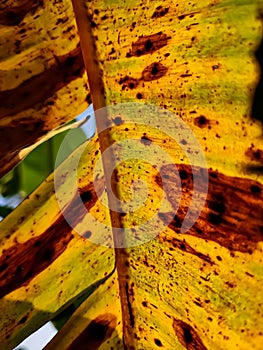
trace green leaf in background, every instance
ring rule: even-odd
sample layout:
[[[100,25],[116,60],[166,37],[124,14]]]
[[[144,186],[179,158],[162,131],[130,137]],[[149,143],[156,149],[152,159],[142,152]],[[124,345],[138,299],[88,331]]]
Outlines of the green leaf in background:
[[[15,168],[3,177],[0,181],[0,190],[3,197],[10,197],[18,193],[25,197],[37,188],[41,182],[43,182],[54,169],[57,153],[63,140],[68,132],[67,130],[42,143],[35,149]],[[63,154],[65,158],[83,142],[87,139],[87,137],[84,132],[78,134],[78,138],[67,139],[67,143],[63,144],[64,149]],[[0,215],[4,218],[9,212],[5,214],[6,211],[0,207]]]
[[[0,191],[2,196],[5,197],[9,197],[14,195],[18,193],[20,188],[19,179],[19,174],[18,167],[15,168],[4,176],[0,181]]]
[[[4,206],[0,206],[0,215],[1,217],[5,217],[12,212],[13,208],[10,207],[6,205],[2,205]]]
[[[41,182],[43,182],[54,169],[56,157],[58,151],[62,142],[68,131],[67,131],[53,137],[53,138],[42,144],[28,155],[25,160],[21,162],[18,166],[18,170],[20,177],[20,189],[23,193],[26,196],[32,192]],[[63,147],[65,147],[62,154],[66,157],[83,142],[87,139],[87,138],[84,132],[82,132],[82,137],[70,139]]]

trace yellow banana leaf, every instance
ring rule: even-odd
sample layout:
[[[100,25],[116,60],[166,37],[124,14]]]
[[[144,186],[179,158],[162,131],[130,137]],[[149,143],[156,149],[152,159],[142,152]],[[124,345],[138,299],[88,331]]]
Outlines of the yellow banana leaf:
[[[82,52],[96,115],[98,136],[78,149],[27,199],[0,224],[1,240],[1,348],[10,349],[47,321],[51,319],[81,295],[87,295],[86,299],[45,349],[212,349],[261,349],[263,345],[263,317],[261,309],[263,298],[262,248],[263,220],[263,178],[262,174],[263,144],[260,121],[251,119],[260,77],[259,64],[262,35],[262,1],[201,0],[197,2],[135,1],[73,0],[74,13],[70,7],[69,18],[76,18]]]
[[[16,1],[10,0],[0,3],[0,136],[2,141],[0,155],[0,176],[2,176],[21,160],[18,154],[18,150],[30,145],[38,140],[49,131],[72,119],[87,108],[90,101],[87,85],[87,79],[77,33],[77,28],[73,14],[71,1],[63,1],[58,4],[47,1]]]

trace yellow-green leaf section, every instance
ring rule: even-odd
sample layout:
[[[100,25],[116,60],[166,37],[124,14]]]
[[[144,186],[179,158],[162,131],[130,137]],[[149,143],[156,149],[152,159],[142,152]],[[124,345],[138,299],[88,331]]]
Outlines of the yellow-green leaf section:
[[[27,336],[53,317],[81,294],[93,288],[112,272],[114,267],[114,258],[113,251],[103,246],[94,244],[82,237],[69,226],[59,208],[54,191],[53,174],[27,199],[1,223],[1,283],[0,287],[1,303],[1,349],[11,349]],[[88,209],[100,221],[107,223],[109,219],[94,190],[92,172],[92,162],[99,157],[97,141],[90,142],[86,153],[88,157],[82,158],[80,165],[80,179],[78,190],[82,196],[85,205],[81,209],[76,201],[76,193],[67,193],[68,199],[68,206],[64,210],[72,215],[76,226],[82,223]],[[63,177],[60,182],[62,188],[69,188],[71,179],[64,176],[69,168],[70,170],[73,157],[83,153],[86,146],[84,143],[59,169]],[[96,223],[88,228],[87,232],[97,231]],[[101,233],[102,237],[108,235],[106,231]]]
[[[118,349],[123,347],[122,336],[122,325],[121,310],[119,296],[118,280],[115,272],[113,275],[102,284],[98,288],[78,309],[56,337],[47,345],[46,350],[67,349],[83,349],[87,346],[94,350],[99,349]],[[92,320],[89,319],[90,313],[92,313]],[[104,295],[103,299],[100,295]]]
[[[50,130],[72,119],[87,108],[90,101],[87,85],[87,79],[84,67],[75,20],[72,14],[72,5],[70,1],[63,1],[59,3],[48,1],[16,1],[8,0],[0,5],[0,136],[2,141],[1,152],[1,176],[20,161],[17,154],[18,150],[35,142]]]
[[[167,138],[158,128],[129,125],[127,115],[106,114],[110,128],[99,137],[101,150],[121,140],[136,138],[148,151],[156,144],[171,156],[171,162],[158,168],[147,159],[139,166],[134,158],[119,164],[112,180],[117,197],[125,201],[133,198],[133,184],[138,180],[147,181],[149,191],[144,208],[124,216],[112,211],[111,216],[122,227],[135,227],[154,213],[158,212],[159,222],[168,225],[156,238],[142,245],[113,251],[103,246],[96,246],[64,227],[65,223],[54,197],[51,178],[1,224],[3,280],[1,310],[3,316],[3,347],[10,348],[34,329],[57,313],[63,306],[98,282],[99,286],[79,308],[50,345],[50,348],[71,349],[84,345],[99,349],[247,349],[261,349],[263,341],[262,290],[262,207],[263,195],[262,174],[251,172],[250,162],[257,160],[256,165],[261,165],[262,143],[260,136],[260,124],[251,120],[251,107],[253,91],[259,77],[257,65],[253,55],[262,37],[259,15],[262,1],[205,1],[176,3],[169,1],[95,1],[86,2],[88,17],[84,13],[79,1],[74,1],[82,48],[95,109],[109,104],[138,100],[160,106],[173,113],[156,120],[172,129],[179,117],[186,122],[194,132],[204,151],[209,169],[209,183],[206,203],[197,222],[185,234],[179,231],[193,196],[192,171],[186,156],[179,156],[175,140]],[[98,223],[110,223],[110,216],[98,199],[94,203],[93,179],[94,164],[101,156],[97,139],[84,151],[85,144],[75,152],[84,152],[79,167],[78,187],[85,204]],[[72,157],[61,166],[61,190],[69,204],[63,210],[76,216],[75,231],[84,219],[84,212],[75,204],[76,193],[71,184]],[[182,193],[177,212],[174,203],[180,180]],[[21,246],[27,248],[22,255],[28,264],[17,264]],[[39,243],[33,248],[34,238],[38,242],[42,235],[47,238],[44,250]],[[167,195],[163,209],[159,211],[160,197],[164,191]],[[31,263],[36,251],[38,257],[46,256],[45,262]],[[104,242],[111,239],[109,230],[100,232]],[[86,236],[91,238],[98,228],[96,221]],[[73,281],[64,282],[64,273],[70,270]],[[196,172],[201,179],[204,169],[194,163]],[[125,149],[119,146],[117,158],[125,157]],[[116,226],[113,230],[114,240],[118,242]],[[86,39],[92,45],[87,53]],[[5,262],[13,257],[10,267]],[[109,176],[105,168],[106,185]],[[17,308],[10,308],[10,302],[15,304]],[[101,126],[102,121],[97,118],[97,125]],[[99,329],[101,336],[95,337]],[[168,221],[172,212],[173,219]]]
[[[178,177],[182,180],[182,196],[178,211],[163,232],[149,243],[136,247],[116,251],[116,259],[119,281],[123,323],[123,347],[130,349],[152,349],[160,347],[167,349],[261,349],[263,341],[262,336],[263,319],[260,305],[263,299],[262,286],[262,174],[251,171],[250,162],[256,158],[260,167],[262,158],[250,155],[261,154],[262,144],[260,123],[253,121],[251,115],[253,92],[259,78],[259,69],[254,54],[262,38],[262,24],[260,18],[262,2],[197,1],[175,3],[171,1],[120,2],[88,1],[86,5],[96,49],[95,55],[102,75],[95,77],[87,62],[88,75],[96,87],[104,85],[106,105],[128,101],[143,101],[157,105],[175,113],[175,119],[159,117],[159,123],[173,128],[176,118],[180,118],[191,127],[204,150],[209,169],[209,185],[206,203],[196,224],[184,234],[179,232],[193,192],[193,183],[189,166],[185,165],[185,159],[175,156],[172,163],[161,167],[161,173],[165,175],[161,182],[150,167],[141,167],[140,179],[148,178],[150,204],[144,206],[145,217],[152,210],[158,210],[159,198],[156,193],[159,188],[166,188],[168,200],[167,207],[173,207],[174,198],[170,194]],[[107,122],[111,121],[112,129],[108,129],[108,141],[101,135],[100,140],[102,149],[126,137],[144,140],[145,147],[150,147],[154,143],[173,152],[175,148],[172,141],[163,146],[163,137],[159,131],[149,127],[142,132],[138,126],[128,127],[125,113],[116,115],[108,113]],[[122,199],[132,197],[132,189],[129,185],[138,179],[137,167],[129,161],[119,165],[115,173],[118,197]],[[74,1],[82,47],[85,53],[85,38],[88,34],[88,26],[78,19],[80,1]],[[134,220],[143,218],[135,212],[130,215],[119,215],[119,223],[125,227],[135,225]],[[160,220],[166,222],[169,212],[159,212]],[[124,152],[120,146],[118,161]],[[175,172],[175,164],[179,169],[179,177]],[[95,108],[101,107],[99,98]],[[97,123],[101,125],[99,113]],[[86,316],[92,320],[92,313]],[[155,183],[155,192],[151,187]],[[111,218],[116,219],[114,212]]]
[[[108,1],[88,1],[89,11],[92,15],[93,27],[93,34],[96,44],[96,51],[103,75],[103,81],[106,88],[106,104],[110,104],[131,101],[153,103],[169,110],[182,119],[191,127],[204,150],[208,165],[230,175],[248,176],[244,165],[251,160],[246,154],[250,147],[255,151],[262,148],[261,124],[251,120],[251,109],[253,92],[259,78],[259,65],[255,57],[255,52],[262,38],[262,22],[260,15],[262,8],[262,1],[211,1],[206,0],[189,2],[157,1],[126,1],[125,3]]]

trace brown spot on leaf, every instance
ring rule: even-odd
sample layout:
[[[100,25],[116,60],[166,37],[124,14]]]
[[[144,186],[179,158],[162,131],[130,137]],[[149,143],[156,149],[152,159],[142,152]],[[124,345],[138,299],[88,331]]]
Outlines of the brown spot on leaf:
[[[209,256],[199,252],[190,246],[186,241],[171,237],[168,238],[163,236],[158,236],[158,240],[164,244],[169,245],[170,249],[173,250],[178,249],[182,251],[196,256],[200,259],[212,265],[214,264]],[[176,214],[172,220],[171,219],[172,213],[159,213],[158,215],[162,220],[162,221],[168,225],[168,227],[179,233],[180,232],[179,228],[181,227],[181,220]]]
[[[0,266],[3,266],[0,270],[0,298],[20,287],[27,284],[42,271],[44,270],[66,250],[68,244],[73,238],[72,230],[65,218],[70,218],[72,227],[75,227],[83,218],[89,209],[93,207],[98,199],[94,187],[93,183],[79,190],[84,205],[79,202],[79,194],[78,192],[64,212],[65,217],[61,214],[50,226],[49,228],[40,235],[34,237],[23,243],[15,242],[13,246],[3,251],[0,260]],[[98,185],[100,191],[99,195],[103,192],[103,186]]]
[[[87,239],[91,237],[92,235],[92,233],[89,229],[88,232],[87,230],[83,236],[82,234],[82,237]]]
[[[174,318],[173,323],[173,327],[176,335],[181,344],[188,350],[207,350],[201,339],[194,328],[188,324],[181,320],[177,319]]]
[[[224,214],[225,210],[226,210],[225,203],[225,199],[222,193],[213,193],[210,198],[207,202],[208,202],[208,208],[213,211],[217,214],[221,214],[220,215]]]
[[[197,12],[192,12],[184,14],[178,16],[178,19],[181,20],[182,20],[187,17],[193,18],[196,13]],[[195,22],[193,25],[196,24]]]
[[[263,160],[263,150],[259,149],[256,149],[252,147],[250,147],[250,149],[249,147],[245,153],[246,156],[250,158],[251,161],[258,161],[262,162]]]
[[[184,78],[192,76],[192,74],[190,73],[184,73],[186,74],[181,74],[180,77]]]
[[[130,287],[127,281],[125,284],[125,295],[127,304],[127,308],[126,308],[129,314],[129,323],[132,328],[135,326],[135,316],[134,316],[132,304],[131,299],[133,296],[133,288],[130,284]]]
[[[184,15],[179,15],[178,18],[180,20],[184,19],[186,16],[187,15],[182,14]]]
[[[91,95],[89,92],[86,97],[86,101],[90,104],[92,103]]]
[[[146,136],[148,135],[143,135],[141,138],[141,143],[147,146],[149,146],[152,142],[152,140],[148,137]]]
[[[33,278],[46,268],[66,249],[69,242],[73,237],[71,232],[71,228],[67,223],[62,215],[41,235],[33,238],[22,244],[18,243],[4,251],[0,259],[0,264],[8,267],[3,271],[1,271],[0,276],[1,276],[0,283],[0,297],[2,297],[14,290],[29,283]]]
[[[195,118],[194,123],[196,125],[201,128],[203,128],[207,126],[208,124],[209,126],[209,121],[205,116],[201,115],[201,116]]]
[[[166,74],[168,70],[168,68],[158,62],[154,62],[143,70],[141,79],[144,81],[150,81],[155,80],[160,78]]]
[[[64,16],[62,17],[57,19],[56,24],[57,25],[65,23],[69,20],[68,16]]]
[[[69,53],[63,56],[55,57],[53,64],[50,68],[44,71],[44,72],[32,77],[24,82],[14,89],[0,92],[0,118],[10,115],[16,114],[33,106],[36,104],[44,101],[51,96],[57,91],[84,73],[84,64],[81,51],[79,44],[76,48]]]
[[[186,233],[208,241],[213,241],[227,248],[231,251],[238,251],[250,254],[257,247],[257,243],[263,241],[262,226],[263,228],[263,186],[258,182],[248,179],[227,176],[220,173],[209,170],[209,186],[205,205],[197,221],[191,229]],[[158,216],[166,223],[170,220],[169,227],[173,230],[178,233],[191,203],[193,187],[193,179],[191,167],[186,165],[177,164],[178,173],[175,168],[176,166],[171,164],[161,167],[160,175],[156,179],[156,183],[165,190],[168,199],[172,206],[178,212],[172,213],[162,213]],[[202,168],[194,168],[200,184],[202,185]],[[181,188],[182,193],[178,210],[177,209],[176,195]],[[175,243],[180,250],[179,242],[171,242],[171,247]],[[187,252],[197,255],[194,251],[188,248]],[[179,176],[184,172],[184,180]],[[254,192],[250,190],[254,188]],[[201,186],[200,191],[203,191]]]
[[[120,116],[116,116],[113,120],[114,124],[118,126],[119,125],[121,125],[125,122],[123,120]]]
[[[213,65],[212,68],[213,71],[219,69],[219,65]]]
[[[91,190],[87,190],[83,192],[80,195],[80,197],[84,203],[91,201],[93,197],[93,194]]]
[[[0,16],[0,24],[8,26],[20,25],[19,24],[24,18],[27,14],[29,12],[30,12],[34,13],[37,8],[38,7],[43,6],[43,0],[23,0],[21,1],[13,2],[15,5],[12,6],[12,2],[13,1],[4,1],[6,2],[5,7],[1,9]]]
[[[119,82],[120,85],[122,85],[122,90],[123,90],[127,89],[125,90],[131,89],[131,90],[137,87],[139,83],[138,79],[133,78],[128,76],[124,76],[126,77],[120,79]]]
[[[258,194],[261,193],[261,188],[257,185],[251,185],[250,190],[251,188],[251,192],[254,194]]]
[[[18,324],[24,324],[28,318],[28,315],[26,315],[22,317],[18,322]]]
[[[171,37],[167,36],[167,34],[160,32],[158,33],[146,36],[140,36],[136,42],[132,43],[132,47],[130,51],[128,52],[126,56],[128,57],[145,55],[146,54],[152,53],[167,45],[168,41]]]
[[[99,349],[101,345],[107,341],[115,330],[117,325],[117,319],[115,315],[109,313],[105,313],[96,317],[88,326],[67,348],[68,350],[83,349],[90,349],[95,350]]]
[[[163,347],[162,342],[158,339],[155,338],[154,340],[155,344],[159,347]]]
[[[152,16],[152,18],[157,18],[162,17],[166,15],[168,13],[169,9],[168,7],[165,8],[160,5],[160,6],[157,7],[154,12]]]
[[[223,221],[222,216],[221,216],[217,214],[212,213],[208,213],[207,218],[207,219],[211,224],[215,226],[220,225]]]

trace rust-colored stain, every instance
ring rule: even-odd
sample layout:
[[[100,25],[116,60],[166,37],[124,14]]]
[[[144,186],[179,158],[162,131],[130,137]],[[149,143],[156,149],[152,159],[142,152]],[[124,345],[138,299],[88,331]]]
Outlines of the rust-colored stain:
[[[194,328],[185,322],[181,320],[177,319],[174,318],[173,323],[173,328],[178,339],[183,346],[188,350],[208,350],[205,346]]]
[[[169,244],[170,249],[179,249],[184,252],[192,254],[198,257],[211,265],[215,264],[214,263],[209,256],[199,252],[190,246],[186,241],[171,237],[167,238],[162,236],[159,236],[159,241],[164,243],[165,244]],[[175,216],[173,220],[170,222],[170,220],[170,215],[173,213],[160,213],[159,216],[163,221],[164,222],[166,223],[171,222],[169,223],[169,227],[176,227],[181,226],[181,223],[176,215]]]
[[[93,183],[79,191],[65,210],[64,215],[61,213],[54,223],[44,232],[40,235],[30,239],[24,243],[14,242],[13,246],[3,251],[0,260],[0,298],[20,287],[27,284],[36,276],[44,270],[66,250],[69,242],[73,239],[72,228],[64,218],[71,217],[72,221],[71,224],[74,227],[82,220],[88,210],[94,206],[98,199],[94,188]],[[85,205],[83,206],[78,199],[79,195]]]
[[[252,161],[261,162],[263,162],[263,150],[257,148],[251,147],[249,148],[248,148],[246,152],[245,151],[245,155]]]
[[[158,62],[154,62],[143,70],[141,79],[144,81],[150,81],[155,80],[160,78],[166,74],[168,70],[169,69],[162,64]]]
[[[252,180],[227,176],[209,169],[209,187],[206,202],[199,218],[192,228],[186,233],[208,241],[213,241],[224,247],[228,248],[231,252],[236,251],[251,254],[256,247],[258,242],[263,241],[263,186],[259,183]],[[182,181],[182,194],[178,211],[174,213],[174,219],[170,222],[169,227],[176,232],[180,233],[180,228],[191,202],[193,186],[193,179],[191,167],[187,165],[177,164],[178,176],[176,170],[176,165],[171,164],[162,167],[160,175],[156,179],[156,183],[166,191],[167,197],[174,209],[176,202],[175,197],[177,192],[176,188]],[[171,217],[171,213],[160,213],[159,217],[167,224],[167,217]],[[199,185],[202,186],[202,168],[196,168],[199,181]],[[192,249],[186,246],[184,251],[197,255]],[[181,250],[179,242],[172,242],[165,242],[171,245],[177,245]],[[167,241],[162,235],[158,238]]]
[[[165,16],[169,11],[169,7],[164,7],[160,5],[160,6],[157,7],[154,12],[152,16],[152,18],[159,18]]]
[[[2,8],[0,14],[0,24],[10,26],[20,25],[19,24],[29,12],[32,14],[35,12],[38,7],[43,7],[44,1],[42,0],[25,0],[23,1],[15,2],[16,4],[17,5],[13,6],[7,2],[6,7]]]
[[[84,71],[84,64],[80,47],[78,44],[77,47],[66,55],[55,57],[53,65],[42,73],[32,77],[24,82],[14,89],[0,92],[0,118],[10,115],[16,114],[46,100],[46,99],[50,97],[57,91],[72,81],[83,75]]]
[[[54,60],[54,64],[47,70],[40,74],[32,77],[21,84],[12,90],[0,91],[0,118],[13,115],[33,107],[36,109],[54,104],[54,102],[50,97],[54,96],[58,90],[83,74],[84,70],[84,66],[81,51],[79,46],[66,55],[58,57]],[[22,118],[15,119],[6,126],[0,127],[1,148],[0,155],[1,163],[0,172],[0,176],[4,175],[5,173],[18,163],[18,150],[32,144],[39,138],[46,134],[48,130],[45,130],[46,121],[34,119],[32,117]]]
[[[116,328],[117,324],[117,319],[115,315],[108,313],[97,316],[94,320],[93,319],[87,327],[67,348],[69,350],[82,349],[86,349],[97,350],[105,342],[109,339]]]
[[[201,116],[195,118],[194,120],[194,124],[201,128],[205,128],[206,127],[210,124],[210,120],[205,117],[206,116],[201,115]]]
[[[148,66],[146,66],[143,70],[141,74],[141,77],[137,79],[133,77],[129,76],[126,76],[120,79],[119,79],[118,83],[122,86],[122,90],[128,91],[137,88],[141,83],[148,82],[162,78],[167,72],[168,68],[162,64],[158,62],[154,62]],[[141,99],[142,95],[140,93],[139,97],[137,93],[137,98]]]
[[[140,37],[139,37],[137,41],[132,43],[132,47],[128,53],[127,52],[126,57],[139,56],[145,55],[151,53],[152,53],[167,45],[168,45],[168,40],[172,38],[165,33],[159,32],[154,34],[148,35],[144,35]]]
[[[119,82],[120,85],[122,85],[122,90],[127,89],[125,88],[132,89],[136,88],[139,84],[139,79],[136,79],[128,76],[124,76],[126,77],[120,79]]]

